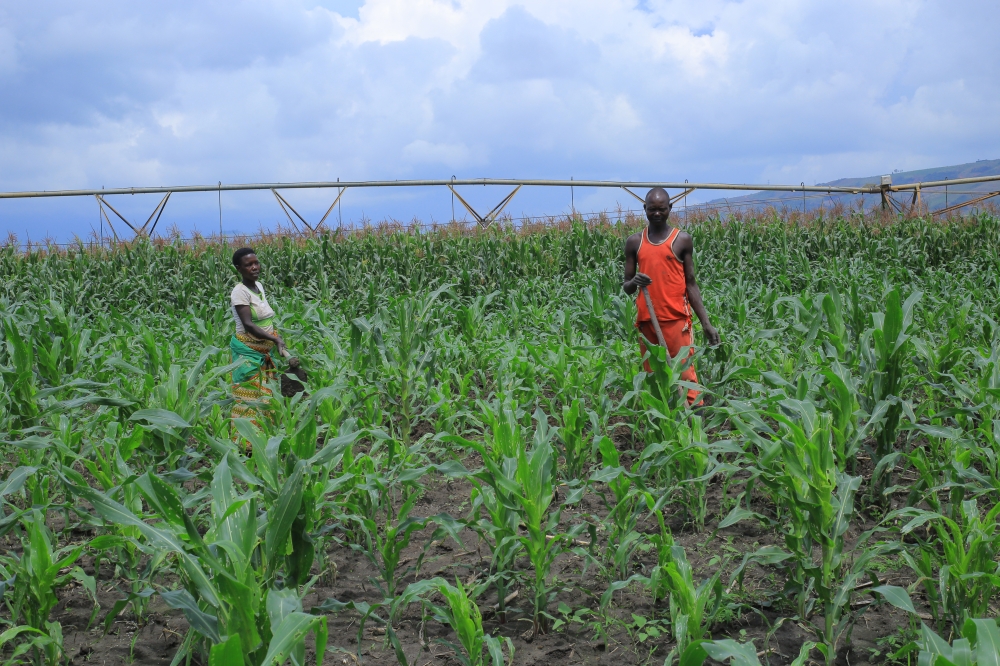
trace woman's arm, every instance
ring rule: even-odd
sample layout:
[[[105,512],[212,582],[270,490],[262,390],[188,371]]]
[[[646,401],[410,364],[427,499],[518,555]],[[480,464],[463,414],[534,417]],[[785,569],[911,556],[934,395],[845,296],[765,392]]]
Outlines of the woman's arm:
[[[272,341],[278,346],[279,354],[285,348],[285,344],[277,333],[268,333],[252,322],[251,305],[235,305],[235,310],[241,321],[246,332],[251,334],[258,338]]]

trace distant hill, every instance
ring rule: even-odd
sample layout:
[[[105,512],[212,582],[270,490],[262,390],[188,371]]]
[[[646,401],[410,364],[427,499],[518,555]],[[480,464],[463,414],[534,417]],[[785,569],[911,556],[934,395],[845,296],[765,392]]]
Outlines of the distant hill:
[[[893,184],[899,184],[968,178],[995,175],[1000,176],[1000,159],[980,161],[958,165],[892,173]],[[932,210],[937,210],[979,197],[987,193],[1000,190],[1000,181],[948,187],[947,194],[942,188],[921,192],[921,199]],[[801,208],[803,204],[803,193],[764,191],[747,195],[715,199],[706,203],[710,206],[731,206],[738,209],[769,206],[795,208]],[[812,210],[838,202],[848,205],[858,206],[862,200],[861,195],[807,193],[804,202],[807,210]],[[815,185],[847,187],[879,184],[881,175],[841,179]],[[879,195],[864,195],[865,208],[869,208],[879,202]],[[895,197],[908,203],[912,194],[899,192]],[[990,201],[1000,203],[1000,196]]]

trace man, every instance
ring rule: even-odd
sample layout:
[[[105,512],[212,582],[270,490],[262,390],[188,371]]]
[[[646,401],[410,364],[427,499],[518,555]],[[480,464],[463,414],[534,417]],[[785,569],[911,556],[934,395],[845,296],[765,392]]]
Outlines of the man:
[[[655,187],[647,193],[644,204],[648,225],[642,232],[631,235],[625,244],[624,289],[627,294],[634,294],[645,286],[648,290],[658,322],[670,355],[675,357],[682,347],[693,345],[691,309],[697,315],[709,345],[714,346],[719,343],[719,334],[709,321],[695,276],[693,257],[693,241],[690,235],[668,225],[671,206],[669,195],[663,188]],[[640,331],[640,351],[645,356],[647,345],[658,343],[651,315],[641,292],[637,298],[638,317],[635,325]],[[692,364],[680,376],[686,381],[697,382],[696,372]],[[687,392],[687,403],[693,406],[700,392],[692,389]],[[646,372],[652,372],[647,360],[645,366]]]

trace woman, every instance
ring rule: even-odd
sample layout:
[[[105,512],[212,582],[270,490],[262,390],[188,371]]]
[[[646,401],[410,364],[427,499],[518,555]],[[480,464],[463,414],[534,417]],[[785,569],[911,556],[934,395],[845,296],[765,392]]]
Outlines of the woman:
[[[231,291],[231,304],[236,330],[230,344],[233,362],[243,361],[233,372],[233,394],[235,401],[232,410],[232,418],[248,418],[258,427],[262,408],[273,393],[267,384],[276,378],[275,360],[271,355],[274,348],[283,356],[289,356],[284,343],[275,329],[274,323],[275,313],[268,303],[263,287],[257,280],[260,274],[261,266],[253,248],[242,248],[235,251],[231,260],[243,279]],[[239,437],[234,435],[234,441],[238,441]]]

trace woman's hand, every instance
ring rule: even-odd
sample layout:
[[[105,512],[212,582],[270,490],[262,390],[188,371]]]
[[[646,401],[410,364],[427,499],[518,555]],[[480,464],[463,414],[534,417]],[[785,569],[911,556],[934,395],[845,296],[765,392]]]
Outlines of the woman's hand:
[[[284,357],[288,355],[287,347],[281,337],[276,333],[274,333],[273,336],[274,341],[277,347],[278,354]]]

